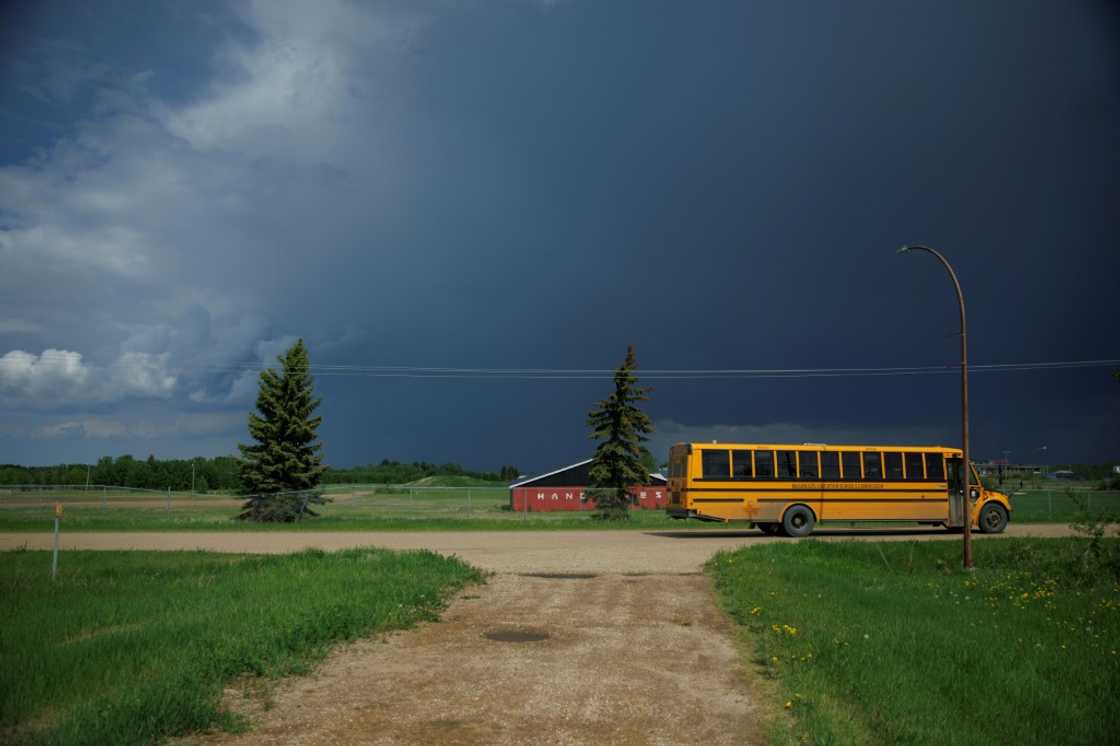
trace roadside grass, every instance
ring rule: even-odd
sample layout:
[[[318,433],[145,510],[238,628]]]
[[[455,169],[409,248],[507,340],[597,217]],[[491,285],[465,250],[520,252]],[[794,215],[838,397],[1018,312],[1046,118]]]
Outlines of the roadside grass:
[[[0,555],[0,742],[28,744],[148,744],[167,736],[213,728],[240,729],[245,724],[219,708],[224,685],[241,676],[272,677],[305,671],[335,643],[384,630],[406,628],[420,620],[435,619],[449,593],[481,578],[480,573],[461,561],[424,551],[398,553],[373,548],[329,553],[314,551],[278,556],[227,555],[198,552],[67,552],[57,580],[49,580],[50,553],[18,550]]]
[[[723,606],[740,626],[754,666],[775,683],[792,718],[775,719],[772,736],[775,743],[874,744],[1106,743],[1115,741],[1115,707],[1120,698],[1120,585],[1113,566],[1086,564],[1088,539],[1005,539],[974,544],[976,569],[971,575],[960,570],[960,545],[955,542],[818,542],[778,543],[714,555],[707,566]],[[1120,541],[1107,538],[1102,545],[1113,558],[1120,556]]]
[[[663,511],[632,510],[630,521],[594,521],[591,512],[562,511],[521,513],[508,510],[508,491],[488,489],[473,490],[469,500],[464,490],[430,488],[380,487],[343,492],[329,491],[334,501],[316,509],[321,516],[294,524],[257,524],[235,520],[240,504],[228,496],[183,497],[174,495],[168,500],[147,494],[145,503],[137,506],[136,499],[98,500],[93,496],[60,492],[29,498],[0,497],[0,532],[41,532],[52,528],[54,502],[61,502],[64,508],[63,531],[371,531],[494,530],[564,530],[579,529],[626,530],[680,529],[686,524],[668,517]],[[719,524],[702,524],[707,529]]]

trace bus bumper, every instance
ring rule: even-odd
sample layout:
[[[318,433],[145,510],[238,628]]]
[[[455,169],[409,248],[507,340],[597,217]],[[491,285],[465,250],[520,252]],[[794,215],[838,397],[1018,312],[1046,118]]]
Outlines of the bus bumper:
[[[685,520],[689,518],[707,522],[716,522],[723,523],[728,522],[724,518],[702,514],[695,510],[676,507],[670,507],[665,509],[667,514],[670,518]]]

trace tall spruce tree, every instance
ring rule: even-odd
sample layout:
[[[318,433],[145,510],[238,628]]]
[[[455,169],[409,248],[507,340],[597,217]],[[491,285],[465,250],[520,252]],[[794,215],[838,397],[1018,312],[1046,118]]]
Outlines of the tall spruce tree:
[[[322,400],[313,396],[313,384],[307,350],[301,338],[278,359],[280,370],[267,369],[261,372],[256,406],[258,411],[250,413],[248,421],[249,434],[257,443],[238,446],[243,456],[239,474],[243,493],[250,496],[243,506],[239,519],[266,522],[293,522],[317,514],[307,506],[328,501],[316,488],[325,469],[316,432],[322,421],[322,416],[311,416]]]
[[[648,416],[637,407],[637,402],[647,400],[650,389],[637,386],[635,349],[630,345],[624,361],[614,374],[615,391],[606,399],[601,401],[588,415],[588,425],[592,428],[591,438],[599,441],[590,470],[591,496],[597,503],[597,517],[604,519],[629,519],[629,497],[627,488],[648,482],[648,472],[642,464],[642,444],[654,428]]]

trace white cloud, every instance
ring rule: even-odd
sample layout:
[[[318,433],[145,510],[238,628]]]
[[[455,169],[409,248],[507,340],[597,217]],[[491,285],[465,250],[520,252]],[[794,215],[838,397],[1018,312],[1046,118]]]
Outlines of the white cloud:
[[[62,350],[48,349],[37,355],[19,350],[13,350],[0,357],[0,395],[38,401],[68,399],[85,389],[90,377],[90,370],[83,362],[81,353]]]
[[[48,349],[39,354],[13,350],[0,357],[0,402],[9,407],[51,408],[78,403],[109,402],[131,397],[165,397],[174,392],[178,379],[167,370],[167,354],[155,355],[143,353],[124,353],[109,366],[92,366],[84,363],[82,353],[66,350]]]

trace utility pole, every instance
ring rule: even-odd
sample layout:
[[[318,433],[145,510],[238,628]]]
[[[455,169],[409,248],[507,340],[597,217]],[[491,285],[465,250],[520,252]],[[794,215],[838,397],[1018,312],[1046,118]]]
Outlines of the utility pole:
[[[949,262],[938,250],[922,245],[900,247],[898,254],[910,251],[923,251],[931,254],[940,261],[948,273],[955,289],[959,307],[960,328],[961,377],[962,443],[964,479],[963,505],[964,510],[963,531],[963,565],[966,570],[973,569],[971,526],[971,465],[969,449],[968,384],[967,349],[967,330],[965,304],[961,287],[955,272]]]

